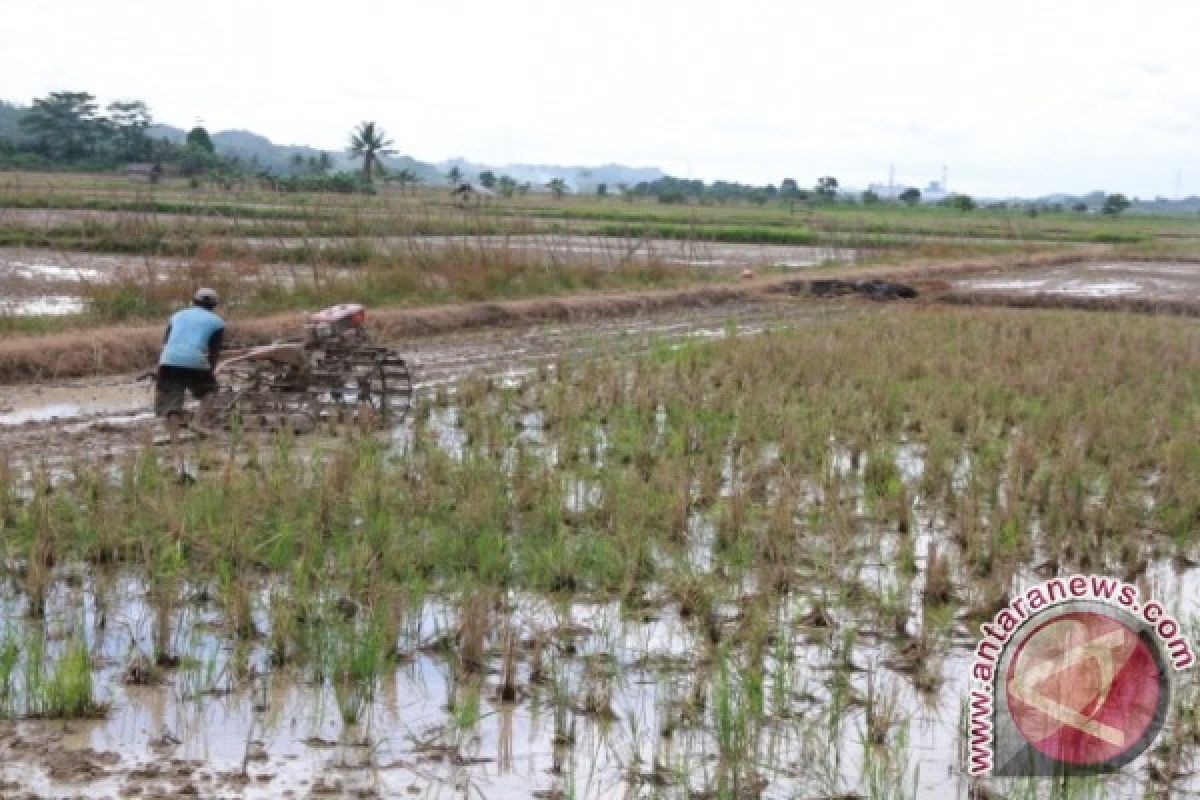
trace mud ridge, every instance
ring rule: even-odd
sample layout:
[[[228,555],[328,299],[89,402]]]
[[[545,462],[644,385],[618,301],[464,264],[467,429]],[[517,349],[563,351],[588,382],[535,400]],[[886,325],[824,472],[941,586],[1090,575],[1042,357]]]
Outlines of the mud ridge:
[[[947,304],[965,306],[1078,310],[1164,314],[1194,317],[1200,316],[1200,301],[1158,299],[1154,298],[1119,296],[1115,297],[1077,296],[1046,292],[1001,292],[989,291],[952,291],[939,295],[938,300]]]

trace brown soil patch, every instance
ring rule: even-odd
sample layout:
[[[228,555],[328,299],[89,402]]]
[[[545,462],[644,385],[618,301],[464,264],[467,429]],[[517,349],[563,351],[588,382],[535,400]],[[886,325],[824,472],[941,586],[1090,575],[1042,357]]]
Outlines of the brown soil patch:
[[[1009,272],[999,272],[955,280],[938,299],[957,305],[984,305],[1023,308],[1051,308],[1167,314],[1190,316],[1200,316],[1200,261],[1192,259],[1132,258],[1122,257],[1114,259],[1101,259],[1025,271],[1016,276]]]
[[[49,779],[59,783],[80,784],[93,781],[108,776],[120,762],[119,754],[111,752],[101,752],[88,747],[80,749],[63,748],[61,736],[53,733],[21,733],[13,723],[5,723],[0,729],[0,764],[37,763],[46,769]]]

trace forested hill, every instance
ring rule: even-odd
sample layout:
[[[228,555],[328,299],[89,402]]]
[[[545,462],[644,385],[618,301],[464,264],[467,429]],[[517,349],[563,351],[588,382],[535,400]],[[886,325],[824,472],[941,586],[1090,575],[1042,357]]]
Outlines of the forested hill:
[[[62,92],[34,102],[41,110],[0,100],[0,167],[90,169],[113,169],[131,161],[163,160],[178,161],[185,159],[188,131],[153,121],[149,107],[136,101],[100,108],[93,95],[83,92]],[[386,171],[429,185],[446,185],[453,180],[480,183],[481,173],[510,177],[513,182],[540,189],[552,181],[561,181],[569,190],[588,191],[603,183],[611,187],[654,180],[664,175],[657,168],[631,168],[615,164],[567,167],[532,164],[493,166],[456,159],[438,164],[421,161],[406,155],[382,155],[380,159]],[[322,163],[321,173],[358,170],[362,164],[350,156],[347,149],[322,150],[303,144],[277,144],[261,134],[245,130],[227,130],[205,135],[222,164],[240,164],[253,170],[281,176],[312,173],[314,163]],[[39,125],[32,127],[20,124],[32,111],[39,116]],[[189,166],[192,173],[215,165],[198,162]]]
[[[323,151],[306,145],[280,145],[257,133],[243,130],[229,130],[215,133],[210,136],[218,155],[237,158],[242,162],[255,164],[262,168],[276,173],[285,174],[291,170],[297,156],[307,162],[311,158],[319,157],[322,152],[326,152],[331,159],[335,170],[354,170],[358,164],[343,151]],[[388,156],[383,159],[386,168],[390,171],[409,170],[424,183],[437,183],[442,177],[434,165],[404,156]],[[150,136],[165,138],[177,145],[185,141],[186,132],[181,129],[165,125],[154,125],[147,131]]]

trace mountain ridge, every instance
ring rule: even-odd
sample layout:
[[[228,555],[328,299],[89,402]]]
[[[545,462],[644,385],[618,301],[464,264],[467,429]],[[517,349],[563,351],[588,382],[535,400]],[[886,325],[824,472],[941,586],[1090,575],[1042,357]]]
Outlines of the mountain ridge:
[[[658,167],[630,167],[616,163],[570,166],[527,164],[490,165],[458,158],[435,162],[422,161],[406,155],[395,155],[382,158],[385,167],[390,173],[406,169],[427,185],[447,184],[446,173],[457,166],[464,182],[478,183],[478,173],[490,171],[497,177],[507,175],[518,183],[529,183],[537,188],[556,178],[561,178],[572,191],[588,191],[603,183],[614,189],[618,183],[634,184],[663,177],[664,173]],[[325,151],[307,145],[275,143],[266,136],[245,129],[231,129],[211,133],[210,137],[218,154],[235,157],[275,172],[286,173],[291,170],[291,159],[297,155],[305,159],[318,157],[323,151],[331,157],[334,170],[354,170],[358,164],[345,150]],[[170,125],[156,124],[147,129],[148,135],[178,143],[185,141],[186,131]]]

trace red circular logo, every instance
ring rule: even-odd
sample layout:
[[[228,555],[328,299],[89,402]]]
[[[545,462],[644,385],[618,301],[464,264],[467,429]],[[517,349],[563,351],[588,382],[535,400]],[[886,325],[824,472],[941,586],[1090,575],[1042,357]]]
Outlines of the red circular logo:
[[[1009,663],[1005,685],[1011,716],[1018,730],[1032,746],[1049,757],[1063,763],[1084,766],[1099,765],[1126,756],[1134,748],[1144,749],[1150,743],[1147,734],[1167,696],[1161,667],[1150,646],[1137,632],[1116,618],[1095,612],[1078,611],[1060,615],[1036,627],[1023,639]]]

